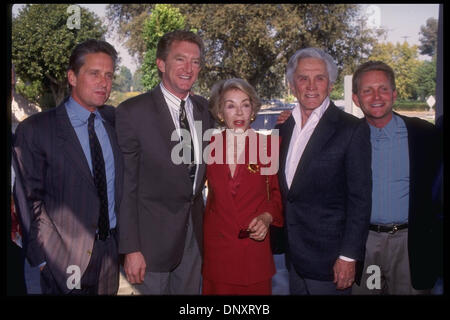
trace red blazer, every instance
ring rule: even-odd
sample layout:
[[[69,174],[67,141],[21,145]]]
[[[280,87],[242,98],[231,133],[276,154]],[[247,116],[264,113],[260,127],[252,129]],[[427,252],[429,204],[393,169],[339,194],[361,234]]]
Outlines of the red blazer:
[[[249,148],[248,137],[246,144],[246,164],[238,164],[233,179],[228,165],[225,161],[226,157],[226,136],[225,131],[221,134],[224,140],[223,164],[215,163],[207,164],[208,195],[204,219],[204,248],[203,277],[211,281],[233,284],[246,285],[257,283],[271,278],[275,272],[275,268],[270,243],[269,232],[263,241],[256,241],[249,238],[239,239],[238,234],[241,229],[246,229],[253,218],[265,212],[269,212],[273,218],[273,225],[282,226],[283,222],[281,197],[276,173],[272,175],[261,175],[261,169],[271,164],[263,165],[259,156],[259,140],[266,137],[257,133],[258,148],[257,166],[253,165],[249,168]],[[269,155],[271,151],[270,138],[268,139],[267,149]],[[274,157],[278,163],[278,148]],[[212,150],[211,154],[214,158],[216,153]],[[220,134],[212,138],[212,143]],[[269,201],[267,195],[269,190]]]

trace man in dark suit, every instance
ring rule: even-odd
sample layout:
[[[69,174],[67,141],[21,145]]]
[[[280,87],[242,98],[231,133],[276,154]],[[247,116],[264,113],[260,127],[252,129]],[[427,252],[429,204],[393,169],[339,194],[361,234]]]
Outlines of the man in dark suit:
[[[439,251],[442,247],[439,242],[438,218],[433,205],[433,183],[438,171],[442,149],[442,143],[433,124],[421,119],[406,117],[393,112],[393,105],[397,96],[394,71],[387,64],[377,61],[369,61],[358,67],[353,76],[353,102],[360,107],[370,128],[370,136],[372,147],[373,193],[369,235],[367,241],[364,271],[361,284],[353,287],[353,294],[400,294],[404,295],[429,293],[436,281],[439,269]]]
[[[284,124],[280,126],[281,143],[279,180],[283,198],[288,244],[287,252],[290,288],[291,294],[350,294],[352,284],[356,277],[357,261],[362,261],[364,257],[364,247],[368,231],[371,203],[371,154],[368,125],[361,120],[338,109],[328,98],[337,75],[337,68],[332,58],[320,49],[307,48],[297,51],[289,60],[286,75],[292,90],[298,101],[298,105]]]
[[[125,254],[124,270],[130,283],[134,284],[134,294],[200,294],[203,204],[202,192],[205,174],[205,165],[202,160],[202,151],[207,141],[201,141],[204,130],[211,128],[212,122],[205,99],[199,96],[190,94],[192,86],[197,79],[203,60],[203,42],[196,34],[186,31],[174,31],[164,35],[158,43],[156,61],[162,82],[150,91],[121,103],[116,110],[116,129],[119,143],[124,155],[124,195],[120,212],[120,236],[119,251]],[[183,146],[182,153],[185,161],[181,162],[178,146]]]
[[[41,266],[41,286],[43,294],[114,294],[118,291],[119,278],[116,223],[122,184],[123,168],[122,157],[114,130],[114,107],[104,105],[110,95],[117,55],[115,49],[107,42],[91,39],[76,46],[69,59],[68,80],[71,87],[71,95],[56,108],[31,116],[17,126],[14,147],[26,197],[21,206],[30,208],[31,217],[22,217],[23,221],[31,221],[28,231],[27,256],[32,266]]]

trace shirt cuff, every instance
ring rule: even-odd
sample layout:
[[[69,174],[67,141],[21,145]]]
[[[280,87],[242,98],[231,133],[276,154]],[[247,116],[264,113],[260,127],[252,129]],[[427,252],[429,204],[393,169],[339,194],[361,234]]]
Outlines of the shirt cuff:
[[[355,259],[349,258],[341,255],[340,254],[339,259],[345,260],[343,261],[351,262],[355,261]]]

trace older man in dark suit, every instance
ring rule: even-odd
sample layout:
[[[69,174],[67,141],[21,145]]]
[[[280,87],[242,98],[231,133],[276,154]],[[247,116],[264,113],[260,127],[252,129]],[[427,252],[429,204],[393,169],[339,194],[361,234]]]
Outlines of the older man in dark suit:
[[[280,156],[280,186],[283,197],[288,244],[289,276],[291,294],[350,294],[352,284],[356,277],[357,261],[364,260],[364,247],[368,232],[371,204],[371,152],[368,126],[365,122],[338,109],[328,98],[337,75],[337,68],[331,57],[320,49],[307,48],[297,51],[291,58],[287,67],[287,77],[291,88],[298,101],[298,105],[284,124],[279,127],[282,140]]]
[[[69,61],[68,80],[71,87],[71,95],[56,108],[31,116],[17,126],[14,147],[26,197],[22,206],[30,208],[31,217],[22,217],[23,221],[31,221],[28,231],[27,256],[32,266],[41,266],[41,285],[43,294],[116,294],[119,282],[117,239],[116,227],[119,202],[121,195],[123,168],[122,159],[114,129],[114,108],[105,105],[111,90],[117,54],[114,48],[107,42],[92,39],[75,46]]]
[[[203,204],[202,192],[205,174],[205,165],[202,161],[202,151],[207,142],[202,140],[203,132],[211,127],[212,121],[204,98],[191,94],[191,88],[197,79],[202,64],[203,54],[203,42],[196,34],[186,31],[175,31],[163,35],[158,44],[156,62],[162,82],[148,92],[128,100],[119,105],[116,114],[116,129],[120,146],[123,152],[125,168],[124,181],[124,194],[120,215],[120,252],[125,254],[124,268],[128,279],[134,286],[134,294],[200,294]],[[179,146],[183,146],[182,150],[183,164],[177,151]]]

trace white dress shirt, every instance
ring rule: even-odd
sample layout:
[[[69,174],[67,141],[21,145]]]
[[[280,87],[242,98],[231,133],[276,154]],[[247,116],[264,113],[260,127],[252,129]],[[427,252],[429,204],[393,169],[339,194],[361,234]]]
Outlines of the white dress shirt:
[[[293,110],[292,115],[295,121],[295,125],[293,131],[290,142],[286,160],[285,171],[286,180],[289,188],[290,188],[298,165],[305,148],[321,117],[328,107],[330,102],[329,97],[327,97],[318,108],[314,109],[302,129],[302,116],[300,111],[300,107],[298,104]]]
[[[190,99],[189,94],[182,100],[185,100],[185,108],[189,125],[190,130],[193,141],[194,151],[194,162],[197,164],[196,167],[195,177],[193,187],[193,193],[195,193],[195,187],[196,185],[200,160],[200,155],[199,153],[200,149],[197,131],[195,129],[194,122],[193,109],[193,105]],[[166,102],[178,135],[181,143],[181,136],[179,119],[181,99],[177,97],[167,90],[161,81],[160,85],[162,92]]]

